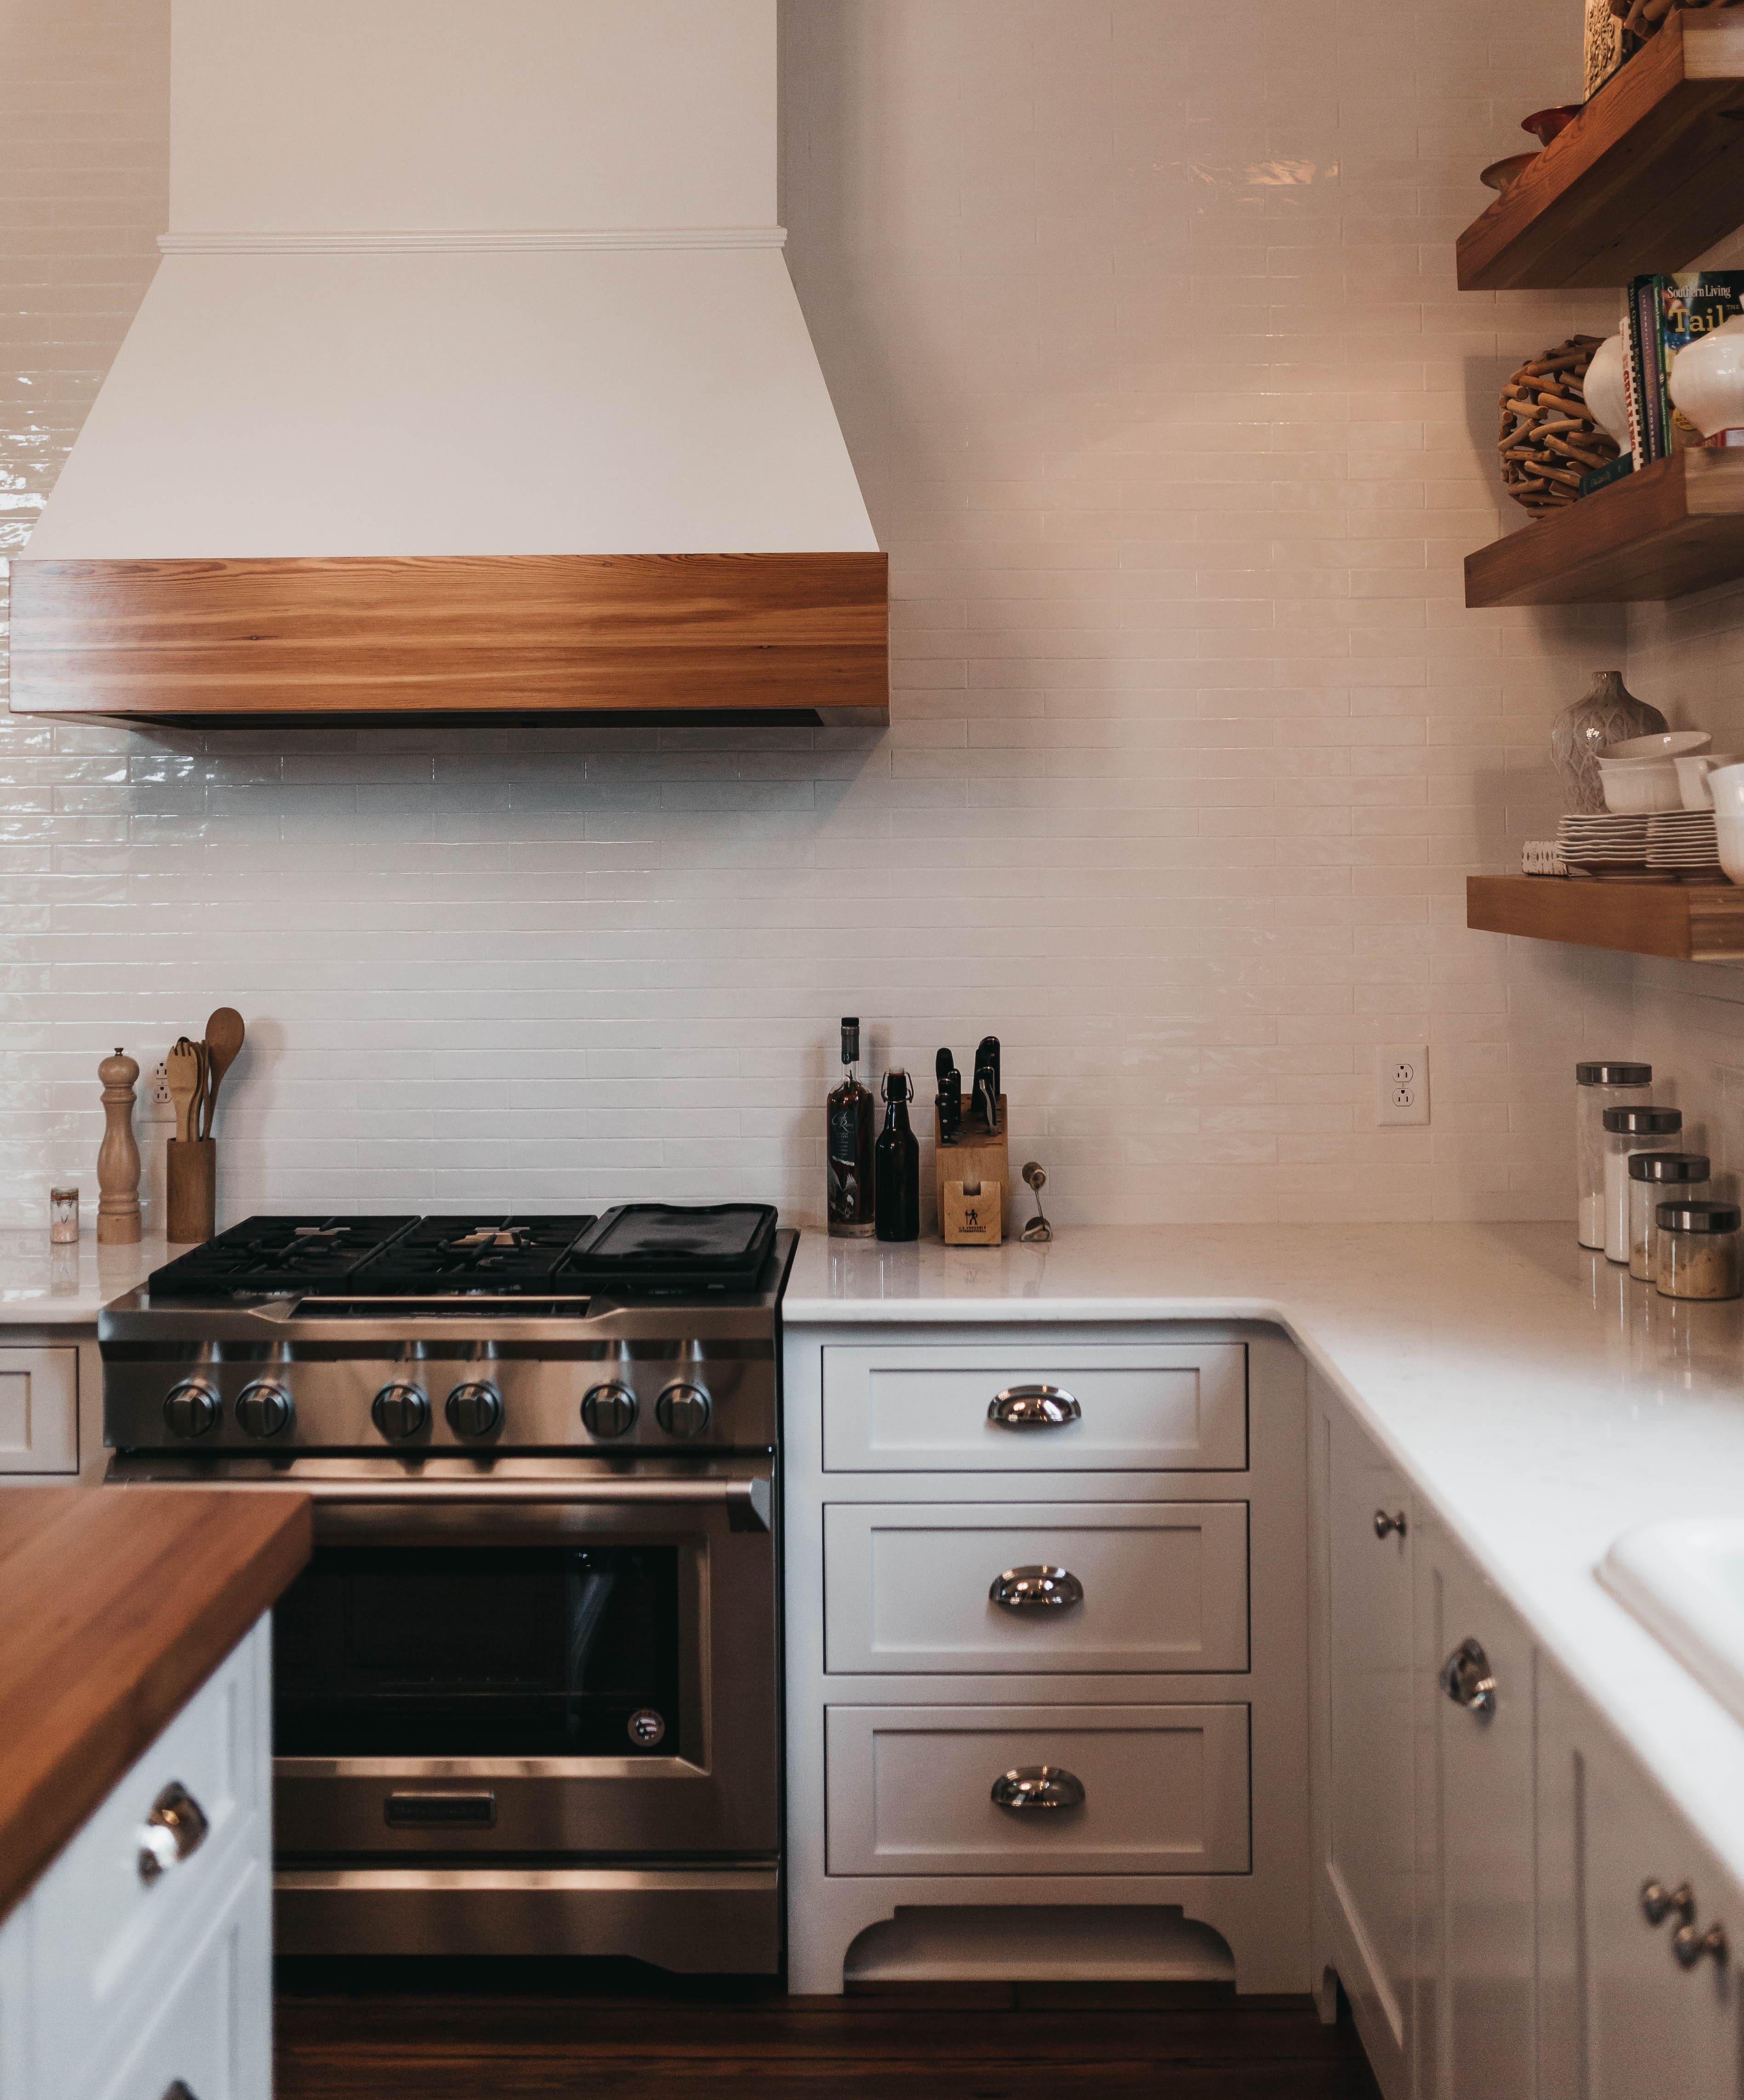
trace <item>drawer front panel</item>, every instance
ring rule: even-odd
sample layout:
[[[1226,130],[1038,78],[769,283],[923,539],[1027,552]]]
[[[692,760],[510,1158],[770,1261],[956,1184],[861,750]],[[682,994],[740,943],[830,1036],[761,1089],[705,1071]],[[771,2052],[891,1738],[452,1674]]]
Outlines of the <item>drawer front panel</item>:
[[[1044,1336],[1031,1348],[831,1347],[823,1351],[824,1463],[830,1471],[1009,1471],[1111,1470],[1243,1470],[1247,1462],[1247,1352],[1244,1344],[1144,1345],[1051,1344]],[[1006,1427],[989,1421],[989,1406],[1001,1392],[1023,1386],[1050,1386],[1076,1402],[1078,1418],[1045,1427]]]
[[[263,1620],[117,1784],[46,1874],[31,1901],[38,1975],[54,1978],[54,2018],[39,2030],[38,2049],[72,2067],[99,2041],[108,2060],[113,2038],[102,2032],[139,1980],[177,1946],[191,1949],[227,1877],[236,1873],[239,1845],[267,1850],[269,1749],[263,1729],[268,1630]],[[187,1789],[207,1820],[207,1833],[197,1847],[148,1881],[139,1873],[140,1833],[161,1792],[174,1783]]]
[[[77,1349],[69,1347],[34,1348],[0,1345],[0,1473],[74,1474],[77,1470]]]
[[[1244,1502],[1152,1504],[830,1506],[825,1509],[827,1669],[837,1673],[1241,1672],[1248,1669],[1247,1507]],[[989,1592],[1005,1571],[1041,1565],[1060,1568],[1075,1579],[1082,1599],[1067,1605],[1003,1606]]]
[[[1248,1710],[1245,1705],[1126,1707],[835,1707],[827,1710],[828,1872],[837,1875],[1209,1874],[1246,1873],[1250,1868]],[[991,1798],[994,1785],[1008,1771],[1046,1766],[1069,1774],[1083,1789],[1082,1805],[1052,1809],[1001,1807]]]

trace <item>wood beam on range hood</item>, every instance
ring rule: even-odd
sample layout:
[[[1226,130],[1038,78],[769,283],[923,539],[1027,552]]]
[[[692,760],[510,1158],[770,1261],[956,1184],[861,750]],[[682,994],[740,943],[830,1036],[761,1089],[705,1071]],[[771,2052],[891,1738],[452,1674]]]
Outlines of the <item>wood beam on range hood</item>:
[[[12,567],[11,706],[14,712],[220,721],[270,717],[734,712],[780,711],[859,723],[888,720],[888,558],[882,552],[832,553],[15,560]]]

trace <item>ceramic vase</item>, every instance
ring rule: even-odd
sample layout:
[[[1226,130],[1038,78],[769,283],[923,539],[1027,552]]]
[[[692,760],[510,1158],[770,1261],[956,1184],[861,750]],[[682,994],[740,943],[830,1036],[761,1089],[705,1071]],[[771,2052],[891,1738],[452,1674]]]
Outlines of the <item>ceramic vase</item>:
[[[1596,672],[1587,693],[1559,712],[1551,727],[1552,754],[1563,787],[1566,810],[1574,814],[1601,813],[1606,808],[1596,762],[1597,755],[1606,745],[1630,737],[1665,732],[1668,726],[1662,714],[1627,692],[1620,671]]]
[[[1674,405],[1708,440],[1722,433],[1744,433],[1744,316],[1739,316],[1694,339],[1679,352],[1671,365],[1667,386]]]

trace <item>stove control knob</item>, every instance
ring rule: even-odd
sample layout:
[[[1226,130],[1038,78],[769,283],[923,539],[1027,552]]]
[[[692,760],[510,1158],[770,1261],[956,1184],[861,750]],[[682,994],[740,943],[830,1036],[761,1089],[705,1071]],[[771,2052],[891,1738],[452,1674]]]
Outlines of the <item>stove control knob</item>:
[[[444,1413],[449,1427],[457,1436],[471,1439],[485,1437],[499,1425],[502,1414],[501,1398],[494,1386],[487,1382],[469,1382],[456,1386],[447,1397]]]
[[[638,1399],[631,1390],[618,1383],[606,1383],[590,1388],[581,1401],[581,1416],[585,1426],[590,1434],[599,1438],[616,1438],[627,1434],[635,1424],[638,1411]]]
[[[403,1440],[415,1436],[427,1425],[430,1413],[428,1399],[423,1390],[414,1383],[395,1381],[382,1387],[374,1396],[371,1409],[372,1418],[379,1433],[391,1440]]]
[[[704,1434],[709,1424],[712,1410],[709,1396],[701,1387],[682,1382],[667,1387],[660,1396],[656,1404],[656,1416],[660,1427],[670,1436],[691,1440]]]
[[[245,1388],[236,1401],[236,1418],[239,1425],[249,1437],[258,1439],[273,1436],[282,1432],[291,1422],[294,1410],[290,1395],[282,1386],[267,1380],[257,1380]]]
[[[163,1411],[166,1427],[176,1438],[192,1438],[206,1435],[218,1423],[220,1413],[219,1396],[213,1388],[204,1381],[192,1379],[182,1381],[174,1387],[165,1400]]]

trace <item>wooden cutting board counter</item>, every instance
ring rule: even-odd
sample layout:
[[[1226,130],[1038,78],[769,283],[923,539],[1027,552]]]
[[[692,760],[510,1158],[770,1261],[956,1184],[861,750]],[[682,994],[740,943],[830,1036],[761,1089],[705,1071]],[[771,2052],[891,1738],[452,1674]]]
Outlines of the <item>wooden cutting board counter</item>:
[[[12,1907],[179,1709],[304,1566],[311,1553],[311,1514],[307,1497],[174,1489],[65,1488],[0,1489],[0,1917]]]

